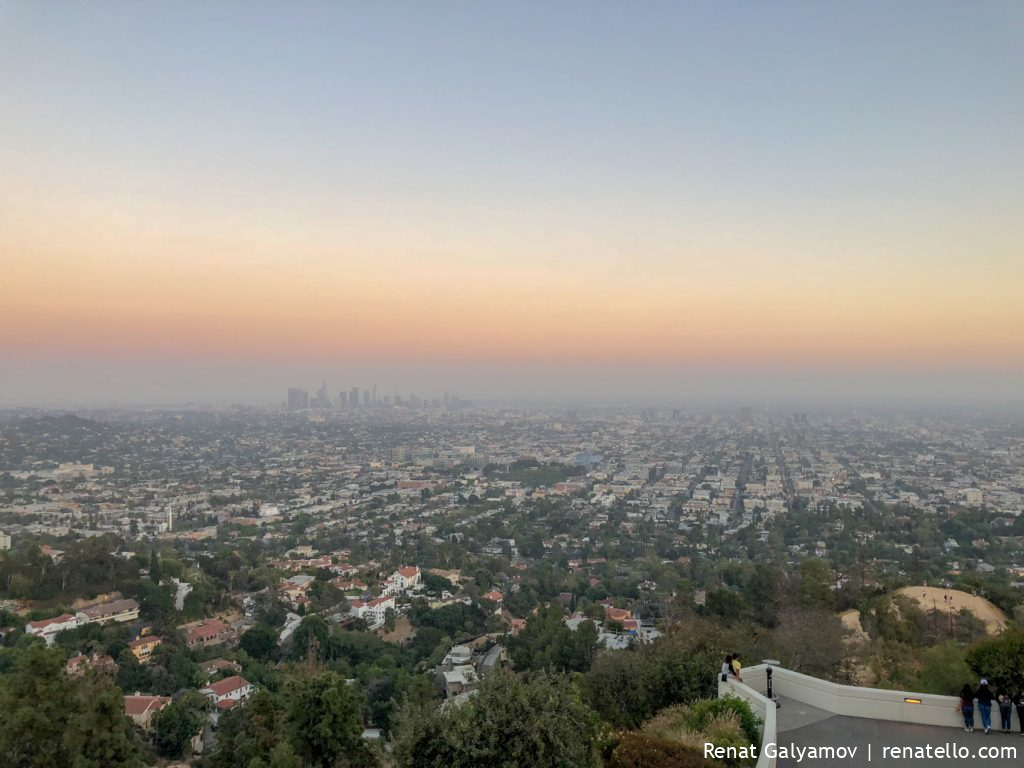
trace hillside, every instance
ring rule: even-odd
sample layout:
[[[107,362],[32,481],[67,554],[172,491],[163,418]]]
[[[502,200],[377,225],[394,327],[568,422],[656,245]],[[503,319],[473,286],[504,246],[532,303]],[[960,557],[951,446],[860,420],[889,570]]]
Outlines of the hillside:
[[[912,598],[926,611],[934,609],[946,610],[945,597],[952,597],[952,608],[954,612],[966,609],[983,621],[989,634],[997,634],[1007,627],[1008,620],[1005,613],[985,598],[958,590],[948,590],[935,587],[917,586],[910,586],[900,589],[899,593]]]

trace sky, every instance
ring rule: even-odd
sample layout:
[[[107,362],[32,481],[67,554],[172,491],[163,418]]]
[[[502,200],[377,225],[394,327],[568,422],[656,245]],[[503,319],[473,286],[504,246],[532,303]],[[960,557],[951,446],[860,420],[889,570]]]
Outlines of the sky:
[[[0,2],[0,404],[214,401],[280,402],[287,386],[366,387],[477,398],[660,399],[779,396],[1024,399],[1024,5],[1018,2],[522,2],[294,3]]]

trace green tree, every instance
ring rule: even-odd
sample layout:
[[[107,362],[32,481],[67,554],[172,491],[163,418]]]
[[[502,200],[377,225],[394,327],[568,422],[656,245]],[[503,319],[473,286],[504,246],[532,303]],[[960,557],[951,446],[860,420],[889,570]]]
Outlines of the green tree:
[[[199,702],[186,695],[172,702],[154,715],[153,719],[154,737],[154,745],[161,756],[171,759],[180,759],[187,756],[190,751],[191,740],[200,730],[203,720]]]
[[[138,764],[134,736],[123,713],[120,693],[110,680],[101,676],[69,677],[64,673],[62,654],[39,644],[32,644],[22,652],[13,670],[0,678],[0,752],[4,764],[21,768],[130,768]]]
[[[598,633],[593,621],[583,621],[575,631],[568,628],[562,619],[562,610],[553,606],[539,611],[528,619],[525,628],[516,636],[510,637],[508,641],[509,654],[516,669],[521,671],[547,669],[583,672],[590,668],[595,651]]]
[[[134,766],[138,764],[136,739],[130,721],[124,713],[123,694],[106,675],[90,677],[85,684],[88,703],[77,715],[66,732],[66,740],[74,756],[72,768],[105,768],[109,766]]]
[[[331,633],[331,629],[326,620],[319,616],[313,615],[304,618],[296,629],[291,639],[291,646],[290,657],[295,660],[304,660],[309,653],[310,647],[315,644],[317,648],[317,658],[321,660],[325,658],[326,651]]]
[[[308,764],[317,768],[336,768],[340,766],[362,768],[377,765],[376,758],[362,738],[362,703],[342,677],[331,671],[297,682],[289,693],[290,703],[287,714],[289,739],[296,753]]]
[[[589,672],[583,675],[581,685],[585,700],[605,720],[619,728],[635,728],[665,707],[711,696],[714,692],[714,676],[708,670],[718,670],[725,653],[718,639],[720,633],[693,621],[686,629],[670,632],[652,643],[633,647],[625,651],[602,652],[597,655]]]
[[[582,701],[578,691],[568,677],[560,674],[542,673],[525,680],[505,670],[497,670],[484,681],[476,697],[443,713],[434,705],[404,704],[397,718],[394,741],[394,757],[397,768],[446,768],[450,766],[509,768],[524,766],[543,768],[590,767],[598,764],[595,746],[598,720]]]
[[[275,749],[285,740],[283,736],[283,718],[279,715],[281,704],[277,696],[266,690],[258,690],[243,707],[236,707],[224,713],[220,719],[215,749],[210,759],[213,768],[232,768],[242,766],[269,765],[264,760],[267,755],[273,755]]]
[[[828,563],[823,560],[815,558],[809,558],[803,560],[800,564],[798,572],[798,598],[800,605],[806,608],[830,609],[834,607],[835,600],[832,590],[833,578]]]
[[[159,585],[162,575],[162,571],[160,563],[159,554],[155,547],[150,551],[149,572],[149,576],[152,582]]]
[[[271,629],[263,625],[258,625],[244,632],[239,641],[239,648],[255,659],[266,660],[273,660],[278,656],[277,634]]]
[[[1013,628],[1005,631],[997,637],[977,643],[968,650],[966,657],[967,663],[977,676],[985,676],[999,690],[1024,691],[1024,630]]]

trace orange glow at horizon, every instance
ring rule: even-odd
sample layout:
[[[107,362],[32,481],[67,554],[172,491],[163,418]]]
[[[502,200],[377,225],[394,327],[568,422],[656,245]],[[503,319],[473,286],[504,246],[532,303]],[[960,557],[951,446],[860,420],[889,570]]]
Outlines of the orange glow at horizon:
[[[35,207],[0,232],[0,352],[32,359],[96,356],[130,359],[285,360],[347,357],[365,360],[499,362],[681,363],[728,367],[812,365],[829,368],[885,365],[908,368],[977,366],[1000,369],[1024,367],[1024,307],[1016,294],[1024,279],[1024,264],[996,256],[982,267],[953,261],[932,267],[916,255],[876,269],[837,246],[829,256],[794,258],[792,242],[767,242],[762,250],[716,241],[694,243],[669,231],[648,237],[632,252],[617,242],[607,246],[573,232],[539,237],[508,237],[472,230],[457,237],[424,224],[421,231],[378,234],[374,227],[299,228],[284,221],[229,222],[234,227],[103,209],[67,214],[56,228]],[[660,243],[652,254],[646,242]]]

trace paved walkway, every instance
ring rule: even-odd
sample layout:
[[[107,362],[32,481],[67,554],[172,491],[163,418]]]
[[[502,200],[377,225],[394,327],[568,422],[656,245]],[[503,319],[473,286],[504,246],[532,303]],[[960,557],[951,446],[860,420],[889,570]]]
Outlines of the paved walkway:
[[[779,768],[830,768],[834,766],[927,766],[959,766],[963,768],[978,766],[996,768],[1024,765],[1024,739],[1016,732],[1009,736],[995,730],[987,737],[979,730],[969,734],[958,728],[947,728],[833,715],[824,710],[780,697],[781,708],[777,712],[779,757],[777,764]],[[894,758],[883,754],[883,747],[925,747],[930,745],[933,749],[968,750],[965,758],[945,757]],[[814,758],[808,752],[801,761],[795,756],[783,757],[780,750],[791,745],[801,748],[820,747],[856,747],[856,753],[847,757],[829,756]],[[1016,754],[984,759],[978,755],[979,748],[1008,747],[1016,750]]]

